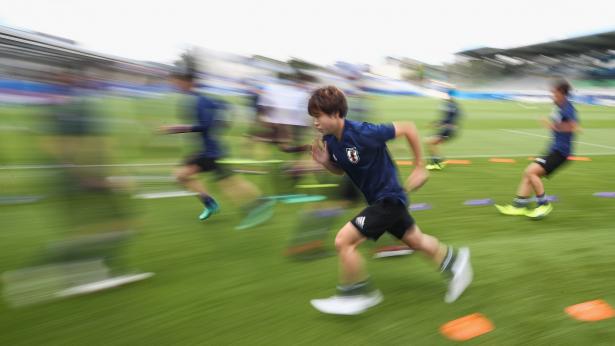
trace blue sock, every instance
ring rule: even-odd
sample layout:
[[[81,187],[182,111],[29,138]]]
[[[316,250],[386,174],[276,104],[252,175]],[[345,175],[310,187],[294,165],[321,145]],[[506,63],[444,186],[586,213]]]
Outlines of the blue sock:
[[[516,196],[513,200],[513,206],[517,207],[518,208],[522,208],[527,207],[530,201],[528,197],[520,196]]]
[[[447,252],[441,264],[440,265],[440,272],[445,274],[451,276],[453,275],[452,271],[453,265],[456,259],[456,256],[455,251],[453,247],[449,245],[447,248]]]
[[[374,290],[369,279],[369,278],[363,281],[352,284],[338,285],[337,290],[338,295],[345,296],[361,295],[366,294]]]
[[[201,193],[199,196],[199,197],[204,205],[208,208],[210,208],[217,204],[217,203],[214,198],[209,195]]]
[[[536,199],[537,203],[539,206],[544,205],[550,204],[546,197],[545,193],[544,193],[540,195],[536,195]]]

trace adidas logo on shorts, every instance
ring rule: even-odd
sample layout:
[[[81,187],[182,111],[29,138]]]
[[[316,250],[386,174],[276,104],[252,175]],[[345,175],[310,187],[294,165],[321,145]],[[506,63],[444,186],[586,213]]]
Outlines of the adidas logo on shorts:
[[[360,229],[363,229],[365,220],[367,218],[364,216],[360,216],[355,219],[355,222]]]

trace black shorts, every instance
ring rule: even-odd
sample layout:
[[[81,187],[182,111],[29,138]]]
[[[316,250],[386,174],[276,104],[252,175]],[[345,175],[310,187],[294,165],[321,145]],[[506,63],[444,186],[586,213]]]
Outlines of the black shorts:
[[[388,232],[400,240],[403,237],[406,231],[414,225],[414,220],[408,211],[406,205],[396,198],[385,198],[362,210],[359,214],[350,221],[359,231],[364,236],[375,241],[386,232]]]
[[[441,138],[441,140],[445,141],[450,139],[454,137],[455,135],[455,130],[451,128],[445,127],[446,128],[442,128],[436,135],[436,136]]]
[[[214,175],[217,180],[221,180],[230,176],[233,174],[231,170],[223,167],[216,162],[217,158],[212,158],[206,157],[201,154],[196,154],[189,157],[184,161],[183,165],[196,165],[200,168],[200,172],[214,172]]]
[[[534,162],[542,166],[546,173],[546,176],[548,176],[552,173],[559,167],[566,163],[568,161],[566,156],[565,156],[558,151],[551,151],[548,155],[535,159]]]

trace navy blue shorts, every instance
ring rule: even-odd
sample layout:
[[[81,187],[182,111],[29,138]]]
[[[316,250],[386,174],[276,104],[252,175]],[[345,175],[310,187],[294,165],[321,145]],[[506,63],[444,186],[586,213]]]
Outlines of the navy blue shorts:
[[[454,137],[455,135],[455,130],[450,128],[443,128],[435,135],[441,138],[441,139],[445,141],[450,139]]]
[[[184,161],[184,165],[194,165],[198,166],[201,172],[213,172],[216,179],[221,180],[230,176],[234,173],[230,170],[221,166],[221,165],[216,162],[217,158],[212,158],[206,157],[201,154],[196,154],[189,157]]]
[[[564,164],[568,161],[566,156],[562,154],[558,151],[552,151],[547,155],[535,159],[534,162],[542,166],[545,171],[547,176],[551,175],[555,170]]]

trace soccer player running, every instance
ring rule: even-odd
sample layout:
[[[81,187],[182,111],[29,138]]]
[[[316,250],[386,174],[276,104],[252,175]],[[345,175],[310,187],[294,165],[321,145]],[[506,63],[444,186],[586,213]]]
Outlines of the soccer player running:
[[[454,89],[449,89],[444,100],[442,107],[443,118],[435,124],[438,129],[438,133],[426,139],[427,148],[430,155],[431,163],[425,167],[429,170],[441,170],[446,166],[442,159],[439,147],[441,144],[453,138],[456,133],[458,120],[461,113],[456,101],[453,99]]]
[[[529,165],[524,172],[515,197],[511,205],[495,205],[499,212],[505,215],[520,216],[526,216],[536,220],[541,219],[548,215],[553,209],[546,196],[542,178],[548,177],[557,169],[565,163],[572,152],[572,143],[574,135],[578,128],[578,123],[576,110],[568,98],[571,88],[570,84],[565,79],[558,79],[553,82],[551,90],[555,108],[550,120],[546,118],[542,119],[545,126],[552,131],[553,139],[548,154],[539,158]],[[532,191],[536,197],[537,207],[533,209],[528,208]]]
[[[190,190],[196,193],[205,207],[199,216],[199,220],[205,220],[219,210],[219,204],[207,191],[203,185],[195,176],[202,172],[213,172],[217,182],[228,197],[238,205],[243,204],[246,217],[236,228],[241,229],[252,227],[265,221],[271,216],[272,212],[273,201],[260,198],[260,190],[251,183],[235,175],[229,170],[222,167],[217,161],[223,157],[222,145],[216,137],[217,112],[221,111],[221,104],[195,91],[195,84],[196,72],[188,68],[179,68],[170,76],[173,83],[187,98],[182,110],[191,118],[198,122],[194,125],[169,125],[161,127],[161,131],[168,134],[196,132],[200,133],[203,147],[201,151],[188,158],[174,173],[176,179]]]
[[[409,213],[406,193],[399,182],[397,170],[389,154],[386,142],[396,137],[404,137],[409,143],[415,156],[416,167],[406,182],[406,187],[410,190],[417,189],[425,183],[428,177],[423,161],[419,136],[413,123],[375,124],[346,120],[347,103],[344,93],[336,87],[330,86],[314,90],[308,104],[308,112],[312,116],[315,128],[324,135],[322,140],[314,143],[312,151],[313,159],[334,174],[346,174],[364,195],[369,205],[354,218],[343,226],[336,236],[335,245],[339,258],[341,274],[337,295],[326,299],[317,299],[310,301],[314,307],[324,313],[349,315],[358,314],[379,303],[383,299],[380,291],[372,287],[357,246],[367,239],[376,240],[387,231],[413,249],[423,253],[438,265],[440,269],[450,280],[445,299],[449,303],[455,301],[469,285],[473,276],[468,248],[455,249],[442,243],[434,237],[421,232]]]

